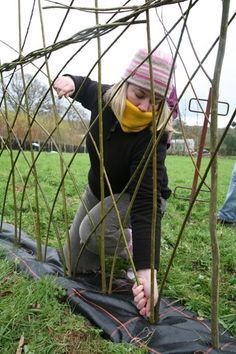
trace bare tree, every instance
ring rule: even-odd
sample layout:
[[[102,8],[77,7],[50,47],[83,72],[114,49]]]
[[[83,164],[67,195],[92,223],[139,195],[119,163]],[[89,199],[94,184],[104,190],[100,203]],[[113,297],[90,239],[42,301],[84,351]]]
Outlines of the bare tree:
[[[40,81],[29,74],[24,74],[24,82],[22,79],[21,72],[17,72],[13,75],[12,79],[7,88],[7,103],[10,110],[16,112],[19,106],[20,106],[22,110],[26,110],[26,101],[28,106],[28,110],[30,114],[34,114],[38,109],[38,113],[41,115],[47,114],[51,109],[52,104],[51,99],[49,94],[45,95],[48,89],[49,88]]]

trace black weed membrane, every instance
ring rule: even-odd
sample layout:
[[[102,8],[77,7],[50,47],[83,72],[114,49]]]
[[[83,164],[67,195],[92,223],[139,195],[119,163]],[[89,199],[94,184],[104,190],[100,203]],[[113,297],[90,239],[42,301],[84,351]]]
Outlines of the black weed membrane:
[[[199,319],[196,314],[185,310],[182,306],[177,304],[166,298],[161,298],[160,313],[160,319],[158,325],[151,325],[146,318],[139,314],[134,304],[131,290],[132,284],[125,279],[114,279],[113,285],[112,295],[105,295],[101,292],[100,275],[99,273],[91,275],[82,276],[76,279],[71,279],[64,277],[62,264],[60,258],[56,249],[50,248],[47,249],[47,258],[46,262],[37,261],[37,245],[28,235],[22,232],[21,241],[20,245],[14,246],[14,226],[7,224],[3,224],[3,228],[0,234],[0,249],[5,249],[8,258],[16,260],[19,265],[20,270],[35,278],[39,278],[46,275],[53,275],[59,285],[66,289],[67,296],[67,300],[75,312],[81,314],[85,317],[94,325],[101,329],[105,337],[117,343],[125,342],[132,343],[137,346],[148,348],[150,353],[170,354],[211,353],[236,353],[236,339],[232,337],[221,328],[220,343],[220,350],[212,349],[211,342],[211,334],[210,321]]]

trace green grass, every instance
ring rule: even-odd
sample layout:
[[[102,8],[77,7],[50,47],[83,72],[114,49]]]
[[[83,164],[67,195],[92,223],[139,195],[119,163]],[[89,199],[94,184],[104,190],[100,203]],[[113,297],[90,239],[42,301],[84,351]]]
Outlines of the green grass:
[[[26,277],[24,274],[19,274],[16,270],[15,264],[4,259],[2,254],[0,261],[0,338],[0,350],[1,354],[11,354],[16,353],[21,341],[24,352],[28,354],[69,353],[79,353],[83,354],[92,353],[111,353],[115,354],[122,353],[132,353],[141,354],[146,351],[124,344],[115,344],[101,338],[100,334],[100,330],[88,325],[86,321],[82,316],[73,314],[69,306],[65,304],[61,301],[64,295],[64,290],[57,285],[52,277],[46,277],[36,281]]]
[[[0,185],[1,189],[0,202],[2,206],[5,191],[7,188],[7,194],[6,205],[4,211],[4,221],[17,225],[21,224],[22,229],[34,237],[35,233],[35,227],[33,222],[36,218],[35,197],[35,183],[31,173],[28,179],[28,174],[30,170],[27,161],[31,164],[29,151],[25,153],[25,158],[22,154],[17,161],[15,172],[16,208],[13,196],[13,178],[7,185],[11,165],[9,153],[4,151],[0,158],[1,169],[0,176]],[[42,153],[36,163],[36,167],[38,180],[39,217],[41,234],[43,241],[49,234],[49,244],[55,246],[56,244],[55,231],[53,227],[53,222],[60,231],[60,235],[63,239],[66,230],[66,226],[64,220],[64,212],[61,192],[57,193],[60,188],[61,174],[60,170],[59,155],[50,153]],[[68,219],[71,221],[78,207],[79,200],[79,196],[83,191],[87,183],[88,161],[88,156],[85,154],[77,154],[70,168],[70,174],[66,174],[64,186],[66,198]],[[64,154],[63,157],[67,165],[71,162],[72,154]],[[48,231],[49,220],[53,221]],[[17,218],[15,221],[15,209],[17,213]],[[14,160],[16,157],[16,152],[14,152]],[[26,183],[26,189],[23,188]],[[38,156],[36,151],[35,156]],[[49,216],[52,212],[52,217]],[[66,170],[64,165],[64,171]]]
[[[27,345],[30,353],[53,353],[68,352],[73,353],[73,345],[77,353],[126,353],[130,352],[141,353],[138,349],[130,349],[130,346],[117,346],[100,338],[99,331],[87,326],[81,316],[73,316],[68,307],[59,302],[61,290],[57,288],[52,279],[43,279],[39,282],[33,281],[26,278],[21,274],[16,273],[12,265],[6,266],[5,261],[1,259],[2,267],[7,271],[0,272],[1,277],[0,284],[4,284],[5,290],[1,289],[0,296],[1,318],[1,331],[4,330],[4,347],[9,348],[8,353],[15,352],[21,335],[27,334]],[[209,202],[197,202],[192,210],[191,217],[187,224],[164,290],[164,295],[182,301],[186,308],[196,312],[199,316],[210,318],[211,272],[211,250],[209,228]],[[171,189],[178,187],[176,191],[177,198],[172,195],[168,203],[168,208],[163,221],[163,225],[160,269],[157,280],[161,281],[188,207],[188,201],[180,198],[188,195],[192,184],[194,170],[191,161],[188,157],[175,156],[168,156],[166,161]],[[220,277],[220,323],[235,336],[236,334],[236,282],[235,271],[236,267],[235,228],[218,226],[217,230],[220,246],[221,262]],[[39,182],[47,200],[49,207],[48,212],[43,196],[39,193],[41,237],[45,240],[48,230],[49,216],[61,178],[58,154],[42,153],[36,165]],[[23,208],[20,203],[22,197],[23,185],[22,181],[26,180],[29,169],[22,154],[17,163],[17,167],[20,173],[16,172],[17,208],[17,223],[22,212],[22,229],[34,238],[35,233],[33,221],[35,217],[34,190],[32,175],[27,185],[27,195],[24,199]],[[76,184],[68,175],[65,180],[65,188],[69,223],[71,223],[79,202],[78,194],[82,192],[87,182],[87,174],[89,163],[87,154],[77,154],[71,168]],[[218,176],[218,208],[223,204],[227,191],[234,160],[220,158]],[[0,157],[0,205],[2,205],[10,167],[10,161],[9,154],[5,151]],[[60,237],[63,243],[66,229],[61,195],[59,195],[52,217],[60,231]],[[14,213],[15,207],[13,200],[12,185],[12,180],[7,193],[6,204],[3,217],[4,222],[15,223]],[[49,231],[49,245],[57,246],[57,241],[53,227]],[[203,173],[210,158],[203,158],[201,173]],[[201,198],[210,199],[210,192],[203,192]],[[53,332],[43,324],[55,321],[52,326]],[[63,154],[65,159],[69,164],[72,154]],[[38,304],[43,307],[38,310],[32,309],[32,304]],[[58,306],[55,318],[50,318],[54,312],[54,307]],[[29,303],[25,306],[20,306],[25,301],[29,296]],[[31,323],[37,336],[30,333]],[[19,309],[12,312],[16,305],[19,304]],[[31,299],[31,294],[39,297]],[[39,346],[46,349],[38,351]],[[208,185],[211,177],[207,176]],[[23,284],[21,292],[19,284]],[[26,153],[28,160],[30,155]],[[46,299],[40,297],[45,295]]]
[[[209,228],[209,206],[208,202],[197,202],[194,206],[190,219],[185,229],[172,267],[167,282],[164,292],[165,295],[177,299],[181,299],[186,308],[196,312],[199,316],[210,318],[211,274],[211,248]],[[236,233],[236,227],[225,227],[218,225],[217,230],[220,248],[221,265],[220,274],[220,323],[235,335],[236,331],[236,249],[234,246]],[[172,196],[169,201],[167,212],[163,220],[163,224],[161,258],[161,265],[159,275],[161,279],[171,254],[184,217],[188,208],[188,201],[181,199],[177,199]],[[173,190],[177,187],[191,187],[193,176],[193,168],[188,158],[184,157],[175,157],[171,156],[167,158],[167,164],[170,182],[170,186]],[[234,160],[226,159],[219,159],[219,165],[218,176],[219,180],[218,191],[218,208],[222,205],[225,199],[234,162]],[[186,196],[189,192],[188,190],[177,189],[176,193],[177,197]],[[202,164],[202,170],[204,170],[210,159],[204,158]],[[201,193],[202,198],[206,199],[210,199],[210,193]],[[209,183],[210,176],[208,176],[207,183]],[[175,172],[177,167],[178,173]]]

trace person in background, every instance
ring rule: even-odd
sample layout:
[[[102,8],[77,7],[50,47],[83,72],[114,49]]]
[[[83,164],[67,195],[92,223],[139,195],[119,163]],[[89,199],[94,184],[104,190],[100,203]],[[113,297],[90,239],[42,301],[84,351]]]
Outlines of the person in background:
[[[235,224],[236,226],[236,164],[235,162],[234,167],[232,173],[228,190],[225,201],[223,205],[219,210],[218,215],[218,223],[225,225],[231,225]]]
[[[104,185],[105,193],[104,205],[105,213],[110,210],[104,219],[105,235],[105,251],[107,255],[113,256],[121,233],[118,219],[115,210],[109,208],[113,205],[110,188],[117,202],[120,218],[123,223],[130,202],[148,155],[146,151],[152,139],[152,109],[150,73],[148,55],[146,49],[140,49],[134,56],[130,64],[125,71],[121,81],[114,85],[102,85],[104,169],[109,182],[105,179]],[[70,230],[70,242],[65,244],[64,249],[67,265],[71,261],[72,268],[76,268],[77,274],[86,272],[99,270],[100,265],[99,248],[98,240],[101,234],[101,204],[99,151],[98,92],[98,83],[88,78],[70,75],[66,75],[55,79],[54,86],[59,98],[67,95],[80,102],[83,106],[91,111],[90,130],[86,142],[90,160],[90,167],[88,175],[88,184]],[[133,258],[140,284],[133,284],[134,302],[140,314],[146,316],[150,314],[151,243],[153,208],[153,170],[151,157],[141,180],[130,214],[124,227],[124,234],[129,245],[132,244]],[[171,104],[168,105],[168,100],[173,94],[174,87],[170,77],[172,69],[172,59],[161,52],[156,52],[151,55],[153,70],[153,79],[155,95],[155,118],[157,122],[156,133],[159,141],[156,147],[157,153],[157,203],[155,237],[155,270],[154,301],[155,305],[158,298],[158,289],[156,275],[159,264],[162,210],[161,205],[161,189],[165,187],[164,198],[168,198],[171,193],[168,189],[165,162],[168,138],[172,131],[171,118],[169,121]],[[120,242],[118,249],[120,255],[124,250],[124,242]],[[83,253],[78,262],[78,255],[85,244]],[[124,188],[126,193],[121,195]],[[129,187],[125,188],[130,180]]]

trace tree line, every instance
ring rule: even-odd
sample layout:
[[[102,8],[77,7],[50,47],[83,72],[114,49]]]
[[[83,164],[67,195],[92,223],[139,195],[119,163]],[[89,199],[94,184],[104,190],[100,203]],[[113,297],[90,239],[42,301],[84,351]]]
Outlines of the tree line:
[[[68,148],[65,150],[73,150],[80,145],[87,131],[89,116],[88,112],[78,103],[74,103],[71,107],[67,100],[63,100],[53,99],[49,87],[29,74],[25,74],[23,80],[20,73],[16,72],[11,78],[7,84],[3,84],[1,90],[0,133],[1,141],[1,145],[9,145],[9,139],[11,139],[11,145],[17,149],[17,144],[22,144],[22,148],[27,149],[29,142],[29,125],[30,129],[31,140],[36,144],[42,145],[46,141],[45,148],[47,151],[49,146],[55,146],[54,142],[62,147],[69,146],[74,148]]]
[[[195,143],[195,147],[197,151],[200,143],[200,142],[202,130],[202,126],[189,126],[185,123],[184,122],[180,123],[177,119],[174,123],[175,134],[174,132],[173,137],[175,139],[183,139],[183,135],[186,139],[193,139]],[[220,146],[219,154],[226,156],[236,156],[236,123],[234,122],[231,126],[225,138],[221,147]],[[209,127],[207,133],[206,137],[205,148],[206,149],[210,150],[210,136]],[[224,131],[224,128],[218,128],[218,138],[220,139]],[[184,135],[183,133],[184,130]]]
[[[23,79],[20,72],[15,72],[11,77],[7,83],[2,83],[2,88],[0,88],[1,99],[0,124],[0,131],[1,145],[8,144],[10,126],[14,132],[10,134],[14,146],[17,146],[17,141],[24,142],[23,148],[27,149],[29,138],[29,123],[32,119],[31,133],[32,141],[42,145],[47,139],[46,149],[53,146],[53,141],[62,146],[72,146],[71,150],[80,145],[83,140],[87,130],[89,118],[89,113],[80,104],[76,102],[70,108],[70,103],[64,99],[60,100],[56,98],[53,100],[48,86],[36,78],[29,74],[24,74]],[[183,130],[178,120],[175,120],[175,131],[180,132],[174,134],[173,139],[183,139],[183,135],[186,139],[193,139],[197,150],[200,140],[202,127],[198,126],[189,126],[182,122]],[[232,156],[236,156],[236,131],[234,123],[228,132],[220,149],[220,154]],[[209,148],[209,132],[207,133],[205,148]],[[218,129],[219,138],[223,133],[223,129]],[[59,131],[55,128],[60,120]],[[55,108],[56,106],[57,118],[55,119]],[[184,130],[184,135],[181,131]]]

